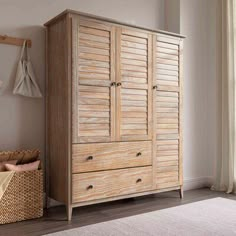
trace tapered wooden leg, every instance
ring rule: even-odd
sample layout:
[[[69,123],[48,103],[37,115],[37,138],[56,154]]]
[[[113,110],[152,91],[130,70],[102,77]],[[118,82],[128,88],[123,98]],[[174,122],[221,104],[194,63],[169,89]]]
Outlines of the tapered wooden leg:
[[[180,198],[183,199],[183,186],[181,186],[179,190]]]
[[[67,220],[70,221],[71,221],[72,217],[72,214],[73,210],[72,206],[68,205],[66,206],[67,212]]]

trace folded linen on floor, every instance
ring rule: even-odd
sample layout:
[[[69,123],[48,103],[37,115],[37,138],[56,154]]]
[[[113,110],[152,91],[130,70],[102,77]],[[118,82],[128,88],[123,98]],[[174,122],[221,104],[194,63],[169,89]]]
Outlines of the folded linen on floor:
[[[6,171],[4,172],[0,172],[0,201],[7,188],[15,172],[16,171]]]

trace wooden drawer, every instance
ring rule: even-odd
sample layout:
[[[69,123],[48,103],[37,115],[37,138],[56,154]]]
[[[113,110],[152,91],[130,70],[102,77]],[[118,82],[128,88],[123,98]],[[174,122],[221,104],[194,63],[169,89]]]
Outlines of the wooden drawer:
[[[145,166],[152,164],[152,154],[151,141],[143,141],[141,142],[116,142],[112,143],[80,144],[74,144],[72,150],[72,172],[74,173],[94,171],[124,168],[130,167]]]
[[[152,167],[140,167],[138,168],[132,168],[116,170],[95,172],[91,173],[73,174],[72,179],[72,202],[75,203],[93,200],[106,198],[110,197],[124,195],[139,192],[150,190],[152,187]]]

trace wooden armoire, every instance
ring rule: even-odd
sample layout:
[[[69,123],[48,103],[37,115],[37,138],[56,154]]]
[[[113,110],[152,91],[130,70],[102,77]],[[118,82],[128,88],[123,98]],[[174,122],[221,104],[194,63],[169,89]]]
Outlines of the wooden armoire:
[[[67,10],[45,24],[47,28],[46,40],[47,56],[47,122],[46,126],[47,138],[47,157],[49,181],[49,197],[64,203],[67,207],[67,214],[70,221],[74,207],[173,190],[179,190],[182,198],[183,191],[182,168],[182,88],[183,36],[167,32],[148,29],[117,22],[113,20],[86,14],[70,10]]]

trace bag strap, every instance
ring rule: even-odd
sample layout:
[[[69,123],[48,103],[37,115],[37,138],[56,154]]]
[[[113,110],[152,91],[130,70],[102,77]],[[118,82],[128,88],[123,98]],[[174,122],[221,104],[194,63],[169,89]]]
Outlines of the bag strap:
[[[27,59],[26,57],[27,61],[30,61],[30,56],[28,46],[28,41],[24,41],[26,42],[25,47],[26,45],[25,51],[26,49],[26,55]]]
[[[24,40],[22,50],[21,51],[20,60],[22,60],[24,55],[25,49],[27,42],[28,41]]]

